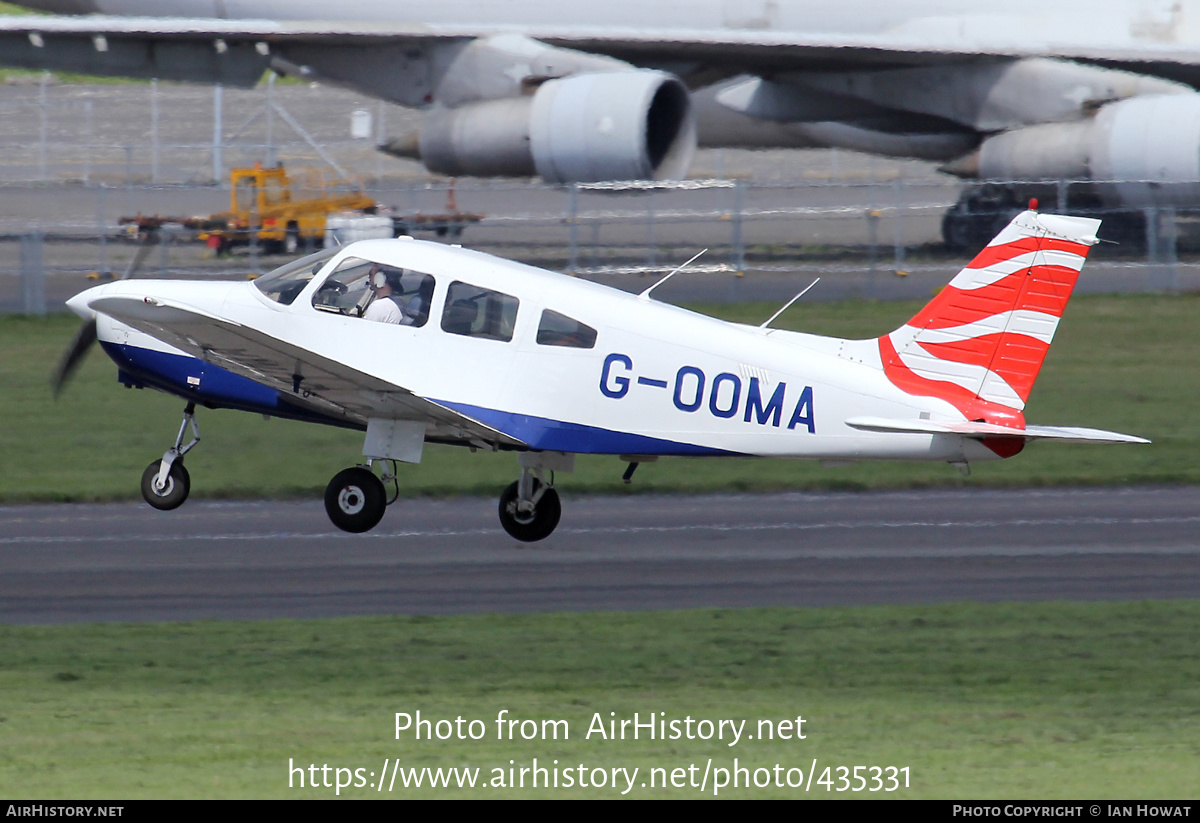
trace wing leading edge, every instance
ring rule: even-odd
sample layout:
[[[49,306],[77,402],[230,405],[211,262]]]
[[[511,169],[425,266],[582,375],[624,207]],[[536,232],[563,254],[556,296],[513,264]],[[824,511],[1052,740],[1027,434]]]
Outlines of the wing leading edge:
[[[197,358],[285,394],[289,401],[318,413],[342,418],[362,426],[371,418],[426,421],[427,439],[470,442],[489,447],[522,447],[527,444],[456,410],[416,395],[412,391],[244,325],[211,315],[197,308],[159,300],[114,296],[98,298],[89,304],[91,308]]]

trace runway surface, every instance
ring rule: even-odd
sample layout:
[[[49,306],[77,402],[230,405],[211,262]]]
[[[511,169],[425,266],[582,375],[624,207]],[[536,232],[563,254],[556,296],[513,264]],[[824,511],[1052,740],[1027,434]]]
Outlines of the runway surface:
[[[34,623],[305,617],[374,614],[676,609],[696,607],[803,606],[964,601],[1099,600],[1189,598],[1200,594],[1200,487],[1114,489],[691,496],[564,497],[564,516],[558,531],[544,542],[525,546],[510,539],[499,529],[493,500],[401,500],[370,535],[347,535],[330,527],[320,502],[190,502],[176,512],[160,513],[142,504],[22,506],[0,508],[0,623]]]

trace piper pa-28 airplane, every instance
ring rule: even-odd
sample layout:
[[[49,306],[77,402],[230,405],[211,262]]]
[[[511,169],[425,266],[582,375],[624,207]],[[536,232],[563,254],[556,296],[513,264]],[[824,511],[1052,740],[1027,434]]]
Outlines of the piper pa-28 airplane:
[[[561,510],[553,473],[572,471],[576,454],[612,454],[630,462],[626,480],[638,463],[664,456],[935,460],[959,465],[1014,456],[1031,440],[1113,443],[1147,443],[1138,437],[1090,429],[1025,425],[1023,410],[1091,244],[1095,244],[1098,220],[1037,213],[1030,204],[910,322],[875,340],[845,340],[774,329],[724,322],[652,299],[653,286],[638,296],[454,246],[408,239],[365,241],[303,257],[250,283],[125,280],[94,287],[69,300],[69,306],[86,320],[82,341],[98,338],[127,385],[154,387],[188,401],[176,443],[142,477],[142,494],[157,509],[172,509],[185,502],[190,483],[182,458],[198,439],[195,407],[229,408],[365,430],[364,463],[336,474],[325,492],[326,509],[335,526],[364,533],[381,521],[388,501],[384,483],[394,476],[395,461],[418,463],[426,441],[516,452],[521,476],[500,496],[499,517],[507,533],[524,542],[544,539],[556,528]],[[59,385],[84,348],[76,345],[59,374]]]

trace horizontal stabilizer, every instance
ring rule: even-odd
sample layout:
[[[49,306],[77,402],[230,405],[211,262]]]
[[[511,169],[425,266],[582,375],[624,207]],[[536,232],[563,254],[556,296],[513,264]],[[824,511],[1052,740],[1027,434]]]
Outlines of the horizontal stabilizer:
[[[849,427],[865,431],[934,434],[949,434],[977,438],[1009,437],[1027,440],[1052,440],[1077,443],[1150,443],[1146,439],[1109,431],[1079,427],[1028,426],[1024,428],[1016,428],[980,422],[959,421],[904,420],[870,417],[849,418],[846,422]]]

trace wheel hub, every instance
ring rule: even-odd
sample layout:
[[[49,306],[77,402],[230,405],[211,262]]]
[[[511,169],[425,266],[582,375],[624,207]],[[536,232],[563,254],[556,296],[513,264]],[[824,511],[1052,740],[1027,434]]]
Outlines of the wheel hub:
[[[338,497],[338,503],[341,510],[347,514],[352,515],[360,513],[363,509],[365,505],[365,496],[361,489],[354,487],[345,487],[340,493]]]
[[[536,507],[531,503],[523,505],[520,501],[515,501],[508,507],[508,511],[513,520],[522,524],[528,524],[533,522],[536,518]]]

